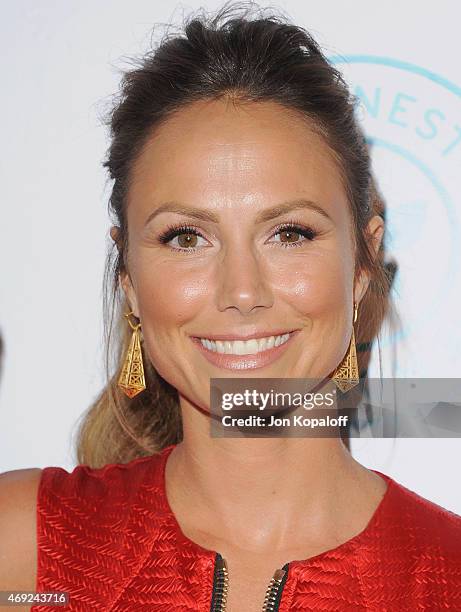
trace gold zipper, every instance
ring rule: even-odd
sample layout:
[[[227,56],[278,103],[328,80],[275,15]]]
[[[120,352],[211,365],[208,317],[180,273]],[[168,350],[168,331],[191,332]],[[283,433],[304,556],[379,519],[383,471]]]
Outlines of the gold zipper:
[[[226,560],[217,552],[214,571],[213,590],[211,608],[211,612],[225,612],[227,603],[228,585],[228,570]]]
[[[211,612],[226,612],[229,583],[228,570],[226,560],[217,552],[214,573]],[[265,598],[263,603],[262,612],[275,612],[279,609],[281,593],[287,576],[288,568],[288,563],[281,568],[276,570],[266,590]]]
[[[281,593],[282,583],[284,578],[287,573],[287,569],[284,569],[288,566],[284,566],[284,568],[276,570],[267,588],[262,610],[264,612],[273,612],[278,610],[280,598],[279,595]]]

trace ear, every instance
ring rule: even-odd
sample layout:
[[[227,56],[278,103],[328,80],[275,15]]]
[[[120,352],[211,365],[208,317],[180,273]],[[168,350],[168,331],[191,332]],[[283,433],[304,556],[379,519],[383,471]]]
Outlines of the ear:
[[[373,257],[376,258],[384,235],[384,221],[380,215],[375,215],[370,220],[366,228],[366,232]],[[370,280],[369,273],[364,270],[359,273],[359,274],[355,282],[354,291],[354,301],[358,304],[360,303],[367,290]]]
[[[113,241],[116,245],[119,251],[121,246],[120,243],[120,228],[117,226],[112,226],[110,229],[110,235]]]
[[[119,282],[125,295],[128,306],[133,313],[135,317],[139,318],[139,310],[136,295],[131,278],[127,270],[123,269],[119,274]],[[117,248],[120,254],[122,246],[120,235],[120,228],[116,226],[112,226],[110,230],[110,235],[112,239],[116,244]]]

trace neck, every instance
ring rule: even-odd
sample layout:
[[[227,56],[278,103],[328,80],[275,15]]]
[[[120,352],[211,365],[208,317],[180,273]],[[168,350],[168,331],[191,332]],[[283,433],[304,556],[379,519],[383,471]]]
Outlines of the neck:
[[[365,526],[370,514],[364,500],[371,491],[383,490],[383,480],[353,459],[340,437],[266,438],[211,438],[209,417],[181,398],[183,425],[183,440],[172,452],[167,463],[166,475],[167,493],[171,507],[178,517],[184,516],[181,527],[192,540],[197,532],[206,532],[210,539],[230,537],[246,542],[253,550],[282,549],[293,544],[293,534],[315,541],[325,541],[326,533],[331,538],[333,524],[338,530],[352,520],[350,514],[355,511],[358,522],[362,513]]]

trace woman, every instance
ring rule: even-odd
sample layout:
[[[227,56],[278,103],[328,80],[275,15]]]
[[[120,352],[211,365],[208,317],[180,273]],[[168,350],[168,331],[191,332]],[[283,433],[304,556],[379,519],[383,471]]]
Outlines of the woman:
[[[122,94],[110,118],[112,139],[106,164],[114,181],[111,202],[115,222],[110,233],[116,247],[113,290],[121,289],[119,320],[124,329],[116,371],[81,426],[78,465],[71,473],[56,467],[7,473],[2,476],[3,521],[0,589],[69,592],[69,610],[247,611],[461,609],[461,517],[417,495],[379,471],[367,469],[352,458],[340,437],[210,437],[210,378],[320,378],[323,393],[354,383],[361,364],[355,345],[372,341],[386,313],[389,282],[384,265],[384,214],[371,177],[369,156],[346,85],[307,32],[276,17],[229,16],[227,8],[212,20],[193,18],[182,35],[169,38],[124,77]],[[44,602],[31,608],[43,612],[54,608]],[[244,341],[265,338],[265,344]]]

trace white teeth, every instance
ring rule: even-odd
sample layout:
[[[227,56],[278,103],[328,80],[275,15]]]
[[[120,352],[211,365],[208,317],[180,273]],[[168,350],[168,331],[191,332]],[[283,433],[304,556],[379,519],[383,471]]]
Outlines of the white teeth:
[[[262,351],[267,350],[267,344],[268,338],[260,338],[259,341],[259,350]]]
[[[227,341],[211,340],[204,338],[200,339],[201,343],[209,350],[220,353],[239,355],[254,354],[264,351],[284,343],[289,339],[290,334],[287,333],[282,335],[256,339],[252,339],[245,341],[240,340],[232,341]]]

